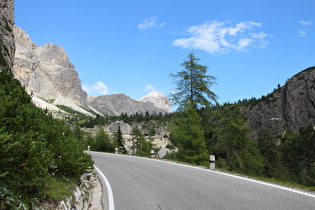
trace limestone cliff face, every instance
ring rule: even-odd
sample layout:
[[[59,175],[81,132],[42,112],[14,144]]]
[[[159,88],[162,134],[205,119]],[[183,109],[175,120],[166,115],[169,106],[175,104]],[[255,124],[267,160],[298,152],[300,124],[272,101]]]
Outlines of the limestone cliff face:
[[[135,114],[137,113],[135,112],[142,113],[149,112],[149,114],[159,114],[160,112],[165,115],[166,111],[166,110],[159,108],[158,108],[151,102],[142,102],[134,100],[127,96],[123,94],[116,94],[112,95],[106,95],[94,97],[93,96],[89,102],[90,106],[91,106],[103,113],[109,115],[119,115],[122,113],[127,113],[128,115]]]
[[[247,119],[247,124],[252,128],[256,130],[262,128],[266,128],[272,130],[276,134],[286,129],[297,131],[299,128],[315,125],[315,67],[311,67],[297,74],[287,81],[285,85],[277,89],[266,97],[261,99],[259,103],[253,106],[249,106],[245,107],[241,110],[241,114]],[[253,137],[255,137],[255,132],[253,132]]]
[[[13,31],[14,23],[14,0],[0,0],[0,71],[1,71],[3,67],[7,66],[11,68],[12,69],[13,68],[14,60],[14,55],[15,47]]]
[[[14,27],[14,31],[16,46],[14,67],[13,71],[14,75],[25,87],[28,93],[34,93],[33,101],[37,106],[48,109],[52,111],[57,111],[60,109],[50,105],[63,105],[87,115],[92,115],[86,110],[93,110],[93,113],[112,115],[119,115],[122,113],[132,114],[149,112],[151,114],[156,113],[156,114],[169,112],[169,108],[165,96],[156,93],[146,98],[141,101],[134,100],[129,97],[122,94],[115,95],[99,96],[95,97],[88,101],[86,92],[82,89],[80,80],[74,66],[69,60],[66,53],[63,48],[50,43],[43,46],[38,46],[33,42],[25,31],[18,27]]]
[[[28,34],[19,27],[14,27],[14,32],[16,44],[15,60],[14,65],[14,75],[25,87],[30,94],[32,91],[35,96],[42,98],[46,100],[61,104],[64,99],[69,99],[74,103],[81,104],[85,104],[87,99],[87,95],[85,91],[82,90],[81,83],[77,71],[75,71],[74,66],[69,60],[66,53],[63,48],[50,43],[43,46],[38,46],[34,43],[33,43]]]
[[[138,101],[145,102],[152,102],[156,107],[164,110],[168,113],[170,113],[171,112],[169,100],[166,97],[166,96],[156,91],[154,91],[150,93],[139,99]]]

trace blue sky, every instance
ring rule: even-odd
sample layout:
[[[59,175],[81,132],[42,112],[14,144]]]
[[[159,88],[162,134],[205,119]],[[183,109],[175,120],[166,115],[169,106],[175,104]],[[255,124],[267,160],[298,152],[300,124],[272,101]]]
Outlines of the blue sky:
[[[315,66],[315,0],[309,0],[196,0],[106,0],[15,0],[15,17],[16,25],[24,29],[39,47],[49,42],[64,48],[79,74],[83,86],[89,95],[98,95],[123,93],[134,99],[138,99],[150,92],[155,90],[167,95],[175,88],[170,73],[174,74],[182,69],[180,65],[186,58],[189,52],[193,49],[196,57],[200,58],[200,64],[208,67],[208,73],[217,78],[217,85],[210,88],[219,96],[219,103],[232,102],[242,99],[254,97],[258,98],[271,92],[278,84],[283,85],[287,79],[308,67]]]

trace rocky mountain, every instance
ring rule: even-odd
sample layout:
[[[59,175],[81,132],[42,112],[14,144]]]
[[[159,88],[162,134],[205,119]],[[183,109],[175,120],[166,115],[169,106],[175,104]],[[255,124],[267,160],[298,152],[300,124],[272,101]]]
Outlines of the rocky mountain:
[[[81,83],[77,72],[74,68],[74,65],[70,62],[66,53],[63,48],[50,43],[43,46],[37,46],[24,31],[21,28],[14,26],[14,33],[16,46],[14,68],[13,72],[15,76],[25,87],[28,93],[32,93],[40,105],[44,104],[39,102],[41,99],[54,105],[62,105],[67,106],[82,113],[92,115],[81,107],[88,107],[87,102],[87,93],[82,90]]]
[[[76,111],[90,116],[96,114],[118,115],[122,113],[132,114],[149,112],[150,114],[157,113],[166,113],[170,111],[165,96],[155,93],[149,99],[142,101],[136,101],[127,96],[120,94],[104,96],[91,97],[91,100],[87,100],[87,93],[82,89],[81,82],[75,69],[73,64],[69,60],[67,55],[63,48],[50,43],[43,46],[37,46],[30,38],[23,29],[15,26],[13,30],[16,44],[15,59],[13,72],[15,76],[25,87],[28,93],[33,94],[33,101],[37,106],[48,109],[54,112],[62,111],[56,106],[61,105],[66,106]]]
[[[310,67],[288,79],[283,87],[280,87],[270,94],[265,97],[263,97],[253,105],[246,106],[241,110],[241,114],[245,117],[249,126],[254,129],[254,131],[251,136],[255,138],[259,129],[267,129],[275,134],[277,134],[286,129],[297,131],[301,128],[315,125],[315,67]]]
[[[168,111],[164,109],[156,107],[154,103],[147,101],[148,102],[143,102],[134,100],[127,96],[123,94],[116,94],[112,95],[106,95],[94,97],[90,97],[89,104],[96,109],[105,114],[110,115],[119,115],[122,113],[126,113],[129,115],[139,113],[143,113],[147,112],[150,114],[159,114],[160,112],[163,114],[168,113]]]
[[[0,71],[1,71],[3,67],[8,66],[12,69],[14,61],[14,53],[15,49],[14,36],[12,32],[13,31],[14,23],[14,1],[12,0],[0,0],[0,53]]]
[[[166,96],[156,91],[154,91],[150,93],[139,99],[138,101],[145,102],[152,102],[157,107],[161,109],[165,110],[169,113],[171,112],[169,100],[166,97]]]

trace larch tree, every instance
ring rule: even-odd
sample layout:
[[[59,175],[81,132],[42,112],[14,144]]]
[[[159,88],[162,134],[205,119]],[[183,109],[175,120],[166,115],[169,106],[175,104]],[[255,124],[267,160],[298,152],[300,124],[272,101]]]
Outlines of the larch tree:
[[[172,101],[174,104],[179,106],[179,109],[182,109],[188,102],[196,108],[206,107],[212,105],[212,102],[217,103],[217,98],[216,94],[210,90],[211,85],[216,84],[216,78],[210,75],[207,75],[207,71],[208,67],[198,64],[198,61],[201,59],[195,57],[194,53],[190,52],[187,57],[189,59],[185,61],[180,65],[184,67],[184,70],[180,71],[175,74],[171,74],[171,77],[175,80],[174,83],[177,86],[174,92],[171,96]]]
[[[175,105],[178,105],[178,116],[173,121],[170,126],[171,134],[170,139],[175,146],[180,150],[177,153],[177,158],[183,161],[200,164],[203,164],[207,162],[207,153],[204,132],[201,125],[201,119],[199,113],[199,108],[210,107],[214,101],[216,103],[217,95],[210,90],[210,88],[215,82],[216,78],[207,74],[207,67],[202,65],[198,64],[199,58],[198,60],[192,52],[188,54],[188,60],[185,60],[181,65],[185,69],[170,76],[175,79],[174,84],[176,84],[176,91],[171,95],[171,99]]]
[[[123,153],[121,154],[126,154],[127,152],[127,151],[124,145],[124,141],[120,125],[119,123],[117,131],[115,134],[115,136],[118,146],[119,152]]]

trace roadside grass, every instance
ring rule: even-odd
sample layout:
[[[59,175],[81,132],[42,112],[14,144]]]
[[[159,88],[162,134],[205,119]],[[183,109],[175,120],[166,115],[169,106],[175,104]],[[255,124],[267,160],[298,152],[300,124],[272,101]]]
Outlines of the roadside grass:
[[[229,171],[225,169],[221,168],[216,168],[215,171],[226,173],[233,175],[239,176],[251,179],[259,180],[260,181],[267,182],[273,184],[279,185],[292,188],[298,189],[311,192],[315,192],[315,186],[309,186],[311,187],[301,185],[293,182],[285,181],[278,180],[274,178],[270,178],[258,176],[250,175],[237,172],[233,171]],[[210,170],[209,167],[210,166],[205,167]],[[183,164],[185,164],[184,162]]]
[[[248,176],[249,178],[256,179],[261,181],[268,182],[274,184],[285,186],[287,187],[299,189],[312,192],[315,192],[315,186],[311,186],[309,187],[301,185],[296,183],[285,181],[281,181],[274,178],[259,177],[253,176]]]
[[[77,180],[71,179],[73,180],[71,180],[64,178],[60,178],[51,177],[51,178],[47,180],[46,187],[46,188],[43,193],[48,199],[55,200],[63,200],[67,197],[71,196],[77,185]]]

